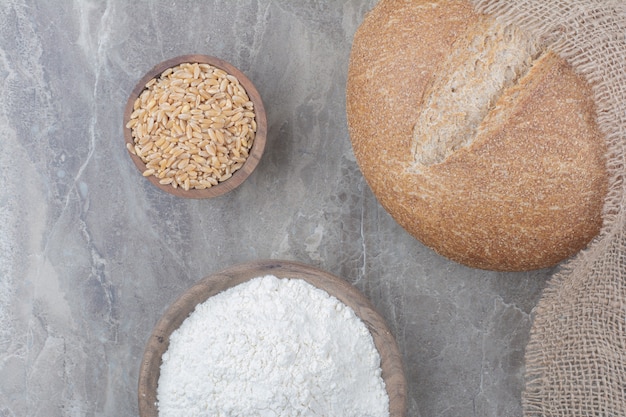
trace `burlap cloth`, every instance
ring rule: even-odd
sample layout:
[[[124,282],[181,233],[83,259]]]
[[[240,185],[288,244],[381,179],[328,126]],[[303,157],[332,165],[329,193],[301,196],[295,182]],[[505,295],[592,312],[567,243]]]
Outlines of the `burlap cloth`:
[[[536,309],[529,343],[526,348],[525,388],[522,397],[525,416],[604,416],[626,416],[626,240],[626,196],[624,183],[626,150],[626,0],[473,0],[478,11],[492,14],[505,23],[511,22],[536,35],[567,60],[591,82],[596,100],[599,124],[606,136],[609,148],[610,191],[604,207],[604,224],[600,234],[588,248],[566,263],[550,280]]]

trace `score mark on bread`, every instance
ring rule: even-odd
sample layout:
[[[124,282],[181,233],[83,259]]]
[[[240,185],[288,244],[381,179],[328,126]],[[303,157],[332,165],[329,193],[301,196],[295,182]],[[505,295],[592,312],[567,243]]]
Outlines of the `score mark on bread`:
[[[414,146],[413,153],[417,165],[430,165],[440,163],[459,148],[464,147],[472,143],[486,118],[497,104],[500,97],[523,77],[527,75],[534,62],[540,57],[541,51],[531,39],[515,27],[498,24],[495,20],[486,19],[476,21],[465,30],[452,45],[451,52],[434,73],[434,80],[426,92],[421,106],[422,110],[413,131]]]

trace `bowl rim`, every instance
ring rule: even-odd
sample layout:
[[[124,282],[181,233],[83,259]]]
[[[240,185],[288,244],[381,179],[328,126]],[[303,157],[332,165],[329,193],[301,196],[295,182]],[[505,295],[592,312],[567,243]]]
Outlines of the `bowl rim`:
[[[126,127],[132,113],[135,100],[145,89],[146,83],[158,76],[167,69],[183,63],[195,63],[208,64],[223,70],[237,78],[246,91],[250,99],[254,103],[255,119],[258,128],[248,157],[241,168],[234,172],[230,178],[210,188],[185,190],[181,187],[175,188],[168,184],[160,184],[158,178],[152,175],[145,178],[156,187],[170,194],[180,197],[198,199],[217,197],[235,189],[245,181],[257,167],[265,148],[267,133],[267,127],[266,112],[260,94],[250,79],[240,70],[228,62],[214,56],[199,54],[187,54],[168,59],[157,64],[144,75],[136,84],[130,94],[125,107],[123,117],[124,143],[134,145],[131,129]],[[145,171],[146,167],[141,158],[126,149],[126,151],[141,174]]]
[[[357,288],[340,278],[320,269],[300,262],[270,259],[253,261],[234,265],[201,279],[180,295],[165,311],[153,329],[145,348],[139,370],[138,391],[139,417],[158,417],[158,409],[156,396],[162,356],[169,346],[169,336],[189,315],[194,310],[196,305],[205,301],[212,296],[256,277],[271,275],[281,278],[299,278],[327,292],[352,309],[365,325],[372,336],[376,348],[380,355],[382,375],[389,400],[389,417],[406,417],[407,386],[402,357],[395,339],[383,318],[376,310],[373,305]]]

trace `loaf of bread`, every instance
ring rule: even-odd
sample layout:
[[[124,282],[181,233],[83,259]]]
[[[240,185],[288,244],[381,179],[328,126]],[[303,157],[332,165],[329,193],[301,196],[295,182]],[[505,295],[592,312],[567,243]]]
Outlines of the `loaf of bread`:
[[[398,223],[416,238],[440,254],[460,263],[476,268],[507,271],[529,270],[552,266],[582,250],[601,229],[603,203],[607,192],[606,143],[596,124],[595,106],[590,85],[561,58],[515,27],[503,26],[489,16],[477,14],[467,0],[382,0],[365,18],[355,35],[350,58],[347,86],[347,115],[351,142],[361,171],[380,203]]]

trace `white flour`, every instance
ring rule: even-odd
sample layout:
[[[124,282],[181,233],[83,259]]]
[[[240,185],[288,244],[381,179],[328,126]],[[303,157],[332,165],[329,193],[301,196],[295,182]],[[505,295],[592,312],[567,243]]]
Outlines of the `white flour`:
[[[327,417],[389,417],[388,398],[381,375],[380,358],[368,329],[351,309],[334,297],[300,279],[279,279],[272,275],[253,279],[223,292],[198,305],[194,311],[171,336],[168,350],[163,356],[157,393],[159,416],[282,417],[322,416]]]

